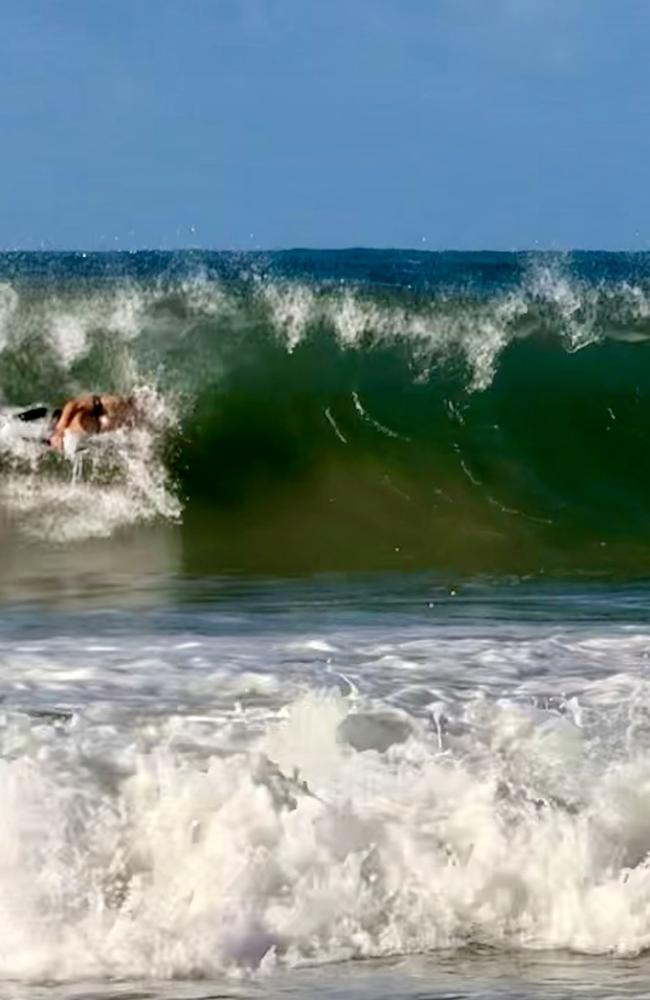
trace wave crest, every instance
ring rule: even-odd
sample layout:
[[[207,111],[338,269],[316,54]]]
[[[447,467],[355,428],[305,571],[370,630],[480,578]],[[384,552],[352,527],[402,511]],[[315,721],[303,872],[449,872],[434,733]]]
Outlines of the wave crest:
[[[135,521],[179,517],[178,495],[187,498],[188,533],[219,534],[215,563],[242,566],[257,544],[269,558],[273,535],[286,538],[320,568],[387,568],[398,565],[520,570],[546,566],[629,565],[650,542],[644,422],[650,399],[643,352],[650,337],[650,287],[641,262],[583,257],[438,258],[359,254],[353,261],[346,254],[213,259],[210,255],[144,260],[137,255],[113,275],[78,275],[68,260],[69,274],[26,279],[15,273],[3,282],[0,298],[0,396],[6,404],[54,403],[78,391],[129,391],[149,385],[172,418],[153,440],[167,442],[140,450],[139,473],[114,462],[117,483],[149,483],[146,503],[128,491],[103,512],[99,497],[90,533],[111,534],[133,508]],[[18,465],[13,453],[12,477],[5,481],[5,506],[25,512],[43,474]],[[84,487],[91,491],[100,487],[99,462]],[[39,503],[34,499],[27,521],[39,522]],[[232,535],[251,551],[233,553]],[[439,272],[424,281],[424,266]]]

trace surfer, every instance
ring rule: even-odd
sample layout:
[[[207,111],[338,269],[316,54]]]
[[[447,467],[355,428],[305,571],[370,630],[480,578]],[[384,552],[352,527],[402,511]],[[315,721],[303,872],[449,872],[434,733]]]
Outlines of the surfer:
[[[136,410],[133,398],[119,395],[103,394],[77,396],[67,401],[59,411],[55,411],[56,422],[48,442],[52,448],[63,452],[66,432],[78,439],[115,430],[132,424],[135,418]]]

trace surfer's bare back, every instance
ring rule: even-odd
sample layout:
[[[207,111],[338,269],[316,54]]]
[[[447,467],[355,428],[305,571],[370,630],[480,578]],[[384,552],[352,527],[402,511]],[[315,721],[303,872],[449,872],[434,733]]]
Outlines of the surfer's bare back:
[[[135,418],[135,406],[133,398],[118,395],[100,394],[77,396],[67,401],[62,407],[48,444],[61,452],[64,447],[64,435],[68,432],[78,437],[84,437],[114,430],[132,424]]]

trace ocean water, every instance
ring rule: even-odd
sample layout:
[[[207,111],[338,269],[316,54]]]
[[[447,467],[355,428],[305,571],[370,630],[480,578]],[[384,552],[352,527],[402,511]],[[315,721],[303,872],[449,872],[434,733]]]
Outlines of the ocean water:
[[[650,256],[639,254],[453,254],[354,250],[262,253],[0,254],[0,995],[14,997],[362,997],[646,997],[650,940],[650,465]],[[78,391],[123,391],[137,395],[146,418],[138,429],[95,439],[71,459],[47,451],[40,431],[15,419],[21,407],[56,404]]]

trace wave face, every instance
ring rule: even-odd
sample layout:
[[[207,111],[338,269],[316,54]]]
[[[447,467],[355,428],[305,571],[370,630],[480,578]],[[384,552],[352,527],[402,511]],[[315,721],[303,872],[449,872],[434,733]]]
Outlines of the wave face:
[[[650,404],[650,256],[643,254],[471,254],[352,250],[238,255],[197,252],[117,254],[7,254],[0,256],[0,403],[5,410],[38,402],[53,403],[78,390],[142,392],[152,418],[137,442],[112,442],[110,460],[98,452],[75,471],[39,447],[0,433],[1,502],[9,531],[57,542],[109,535],[162,519],[180,524],[185,565],[192,572],[236,571],[275,572],[429,569],[461,573],[644,573],[650,550],[650,468],[647,457]]]

